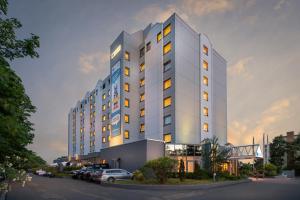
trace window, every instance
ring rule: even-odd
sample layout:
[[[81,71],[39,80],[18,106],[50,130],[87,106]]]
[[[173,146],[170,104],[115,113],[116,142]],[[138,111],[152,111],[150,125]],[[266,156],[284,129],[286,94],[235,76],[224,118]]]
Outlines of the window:
[[[151,42],[148,42],[146,45],[146,51],[147,53],[150,49],[151,51]]]
[[[106,137],[102,137],[102,143],[106,143]]]
[[[171,60],[169,60],[165,62],[164,65],[164,72],[169,71],[167,70],[171,69]]]
[[[203,46],[203,54],[208,55],[208,47],[204,45]]]
[[[102,115],[102,121],[105,121],[106,119],[106,115]]]
[[[164,126],[170,125],[172,121],[172,119],[171,115],[168,115],[164,117]]]
[[[163,33],[164,37],[168,35],[171,31],[171,24],[169,24],[163,29]]]
[[[111,139],[111,136],[110,135],[107,137],[108,141],[112,140]]]
[[[146,125],[142,124],[140,126],[140,133],[143,133],[145,130],[145,126]]]
[[[93,136],[95,136],[95,131],[93,131]]]
[[[157,35],[157,44],[162,38],[162,33],[160,31]]]
[[[102,96],[102,99],[105,100],[106,99],[106,95],[105,92]]]
[[[208,109],[209,108],[205,107],[204,106],[203,111],[204,116],[208,116]]]
[[[140,117],[144,117],[145,113],[145,109],[143,107],[140,111]]]
[[[208,86],[208,78],[205,76],[203,76],[203,84]]]
[[[172,47],[171,42],[169,42],[165,45],[164,45],[163,49],[163,53],[164,55],[170,52]]]
[[[208,132],[208,123],[204,123],[203,126],[203,131]]]
[[[80,128],[80,133],[84,132],[83,131],[83,128]]]
[[[141,78],[140,81],[140,87],[143,87],[145,84],[145,78]]]
[[[93,105],[91,103],[90,108],[91,109],[93,109]]]
[[[110,96],[111,95],[111,92],[110,89],[108,90],[108,96]],[[109,79],[110,80],[110,79]],[[110,81],[109,81],[110,82]]]
[[[129,103],[129,99],[125,98],[124,105],[125,107],[129,107],[130,106]]]
[[[105,111],[106,109],[106,105],[102,105],[102,111]]]
[[[171,87],[172,83],[171,82],[171,78],[166,80],[165,80],[163,84],[163,89],[165,90]]]
[[[145,100],[145,96],[144,93],[140,95],[140,102],[143,102]]]
[[[130,71],[129,67],[125,67],[124,69],[124,73],[127,77],[128,76],[130,75]]]
[[[203,99],[207,101],[208,101],[208,92],[203,92]]]
[[[141,64],[140,65],[140,72],[144,71],[145,67],[145,64],[143,63]]]
[[[145,52],[145,48],[144,47],[140,49],[140,58],[144,56]]]
[[[106,130],[106,126],[102,126],[102,132],[105,132]]]
[[[126,114],[124,116],[124,121],[125,123],[129,123],[129,116],[130,115]]]
[[[124,56],[125,60],[130,61],[130,53],[126,51]]]
[[[164,142],[169,143],[172,141],[172,137],[170,133],[168,134],[164,134],[163,138]]]
[[[129,132],[130,131],[126,130],[124,132],[124,137],[125,139],[129,139]]]
[[[108,108],[110,108],[110,100],[108,103]]]
[[[172,101],[171,98],[172,97],[168,97],[164,99],[163,104],[164,108],[170,106]]]
[[[203,67],[207,72],[208,70],[208,64],[204,59],[203,63]]]
[[[124,86],[124,90],[127,92],[129,92],[130,88],[129,87],[129,83],[125,83]]]
[[[109,123],[107,126],[107,130],[111,131],[109,130],[111,130],[111,125]]]

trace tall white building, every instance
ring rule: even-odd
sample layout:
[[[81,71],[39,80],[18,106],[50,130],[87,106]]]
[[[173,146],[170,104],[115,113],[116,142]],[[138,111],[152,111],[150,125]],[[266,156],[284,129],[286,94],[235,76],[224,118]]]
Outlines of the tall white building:
[[[178,148],[183,148],[189,152],[192,148],[193,156],[198,155],[197,146],[205,139],[217,136],[221,144],[227,143],[227,106],[226,61],[214,48],[207,36],[196,32],[177,15],[173,15],[163,23],[150,24],[144,29],[131,34],[123,31],[111,45],[110,73],[104,81],[99,80],[94,90],[86,94],[83,100],[79,101],[70,111],[68,118],[69,122],[69,157],[93,158],[95,162],[108,162],[113,166],[134,169],[141,165],[146,161],[164,155],[166,149],[174,151]]]

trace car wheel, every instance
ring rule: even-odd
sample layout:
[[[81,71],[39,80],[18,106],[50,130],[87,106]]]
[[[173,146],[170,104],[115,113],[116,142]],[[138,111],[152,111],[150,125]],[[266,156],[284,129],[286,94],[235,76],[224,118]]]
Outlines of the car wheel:
[[[115,179],[112,177],[110,177],[106,180],[111,183],[115,182]]]

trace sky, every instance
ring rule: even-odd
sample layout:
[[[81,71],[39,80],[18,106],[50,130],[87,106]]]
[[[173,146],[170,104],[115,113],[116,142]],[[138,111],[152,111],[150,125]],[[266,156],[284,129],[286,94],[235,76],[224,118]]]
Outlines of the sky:
[[[67,118],[70,108],[75,106],[76,102],[84,96],[87,91],[94,88],[98,79],[106,77],[109,72],[109,47],[116,37],[124,30],[131,33],[144,28],[150,23],[162,22],[175,12],[198,32],[207,34],[215,49],[227,60],[228,102],[228,141],[235,145],[250,144],[254,135],[256,142],[261,142],[263,133],[268,134],[270,139],[281,134],[285,135],[287,131],[300,131],[300,14],[300,1],[294,0],[179,0],[161,1],[139,0],[112,0],[108,1],[94,0],[29,0],[23,1],[9,0],[9,16],[18,18],[24,26],[17,34],[19,38],[27,38],[32,32],[40,37],[39,58],[35,59],[26,58],[14,60],[10,65],[22,79],[27,93],[38,110],[31,119],[34,124],[35,140],[29,147],[49,162],[58,156],[67,155]]]

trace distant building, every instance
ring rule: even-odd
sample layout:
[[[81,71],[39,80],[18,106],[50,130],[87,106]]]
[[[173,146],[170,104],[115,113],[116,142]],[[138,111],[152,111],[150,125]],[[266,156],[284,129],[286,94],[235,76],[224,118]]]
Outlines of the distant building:
[[[285,167],[289,169],[293,169],[295,164],[295,158],[296,156],[300,156],[300,152],[298,150],[298,153],[297,151],[295,155],[293,152],[291,152],[285,153],[284,158],[284,166],[282,167]],[[300,137],[300,134],[295,134],[295,132],[293,131],[289,131],[291,132],[287,132],[286,136],[283,136],[284,138],[287,143],[292,143],[297,139],[295,138]]]

